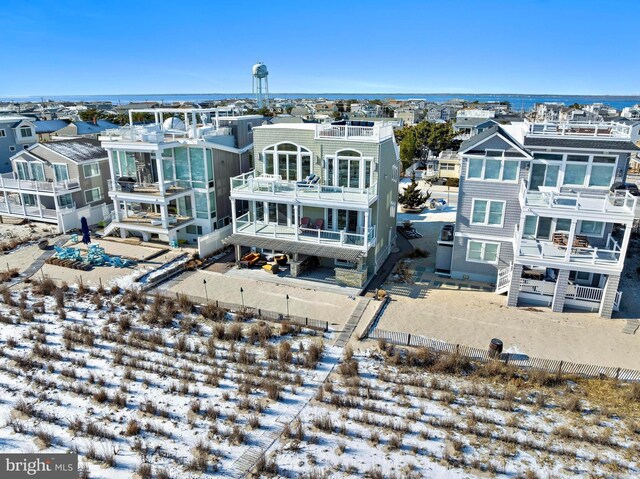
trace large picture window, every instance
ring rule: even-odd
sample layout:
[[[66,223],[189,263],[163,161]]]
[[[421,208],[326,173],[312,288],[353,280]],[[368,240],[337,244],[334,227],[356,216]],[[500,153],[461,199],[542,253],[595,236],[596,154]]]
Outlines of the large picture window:
[[[499,250],[499,243],[486,242],[473,240],[469,240],[467,246],[467,261],[495,264],[498,262]]]
[[[66,164],[53,164],[55,177],[56,181],[64,181],[69,179],[68,168]]]
[[[475,179],[491,181],[501,181],[516,182],[518,178],[519,165],[519,161],[515,160],[508,160],[492,158],[470,158],[468,164],[467,179]]]
[[[504,217],[505,201],[495,201],[478,199],[474,199],[472,205],[471,225],[502,226]]]

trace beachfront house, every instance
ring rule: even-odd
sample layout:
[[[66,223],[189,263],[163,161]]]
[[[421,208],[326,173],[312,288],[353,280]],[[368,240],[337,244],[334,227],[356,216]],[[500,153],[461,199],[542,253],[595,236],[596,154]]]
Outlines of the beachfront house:
[[[454,235],[450,246],[451,250],[450,275],[455,278],[495,283],[497,293],[507,293],[507,305],[538,304],[550,306],[554,312],[570,307],[596,311],[603,317],[610,317],[620,304],[619,284],[636,211],[637,197],[624,190],[611,190],[612,184],[625,181],[630,154],[640,149],[635,145],[640,129],[640,122],[564,123],[551,122],[539,123],[525,121],[508,125],[495,125],[463,143],[459,151],[462,161],[458,209]]]
[[[252,161],[253,129],[264,121],[261,115],[229,116],[219,117],[217,109],[181,108],[153,108],[129,111],[130,119],[129,126],[105,131],[99,140],[109,154],[110,178],[108,193],[114,205],[113,220],[104,230],[105,234],[119,233],[123,237],[130,235],[174,244],[181,243],[195,244],[200,236],[208,234],[229,224],[231,216],[231,204],[229,200],[229,178],[248,170]],[[151,124],[133,125],[133,116],[137,113],[150,114],[154,119]]]
[[[236,258],[242,258],[242,246],[266,253],[286,253],[290,258],[290,272],[293,277],[303,276],[308,267],[319,264],[328,273],[327,277],[340,284],[362,288],[387,258],[396,235],[396,213],[398,189],[399,157],[392,126],[383,122],[361,121],[341,121],[321,124],[286,124],[266,125],[254,129],[255,170],[231,179],[233,233],[225,242],[236,246]]]
[[[110,213],[106,198],[109,169],[107,161],[107,152],[102,148],[97,140],[83,139],[74,139],[47,143],[37,143],[11,157],[12,172],[0,174],[0,215],[57,224],[60,233],[80,227],[80,219],[85,216],[90,226],[109,218]]]

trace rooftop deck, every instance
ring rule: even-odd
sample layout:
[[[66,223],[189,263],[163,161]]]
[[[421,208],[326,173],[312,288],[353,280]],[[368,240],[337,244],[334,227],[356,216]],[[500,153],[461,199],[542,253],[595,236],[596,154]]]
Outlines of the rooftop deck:
[[[237,176],[231,179],[231,197],[250,199],[254,196],[258,197],[271,196],[276,198],[291,199],[303,203],[329,202],[350,203],[365,205],[369,205],[377,199],[377,189],[375,185],[365,189],[336,186],[328,186],[320,184],[309,185],[302,182],[288,181],[282,179],[280,175],[271,175],[265,174],[259,175],[254,171]]]
[[[590,137],[611,138],[630,139],[631,127],[624,123],[613,121],[590,122],[578,121],[571,121],[559,122],[555,121],[545,122],[533,122],[525,121],[525,126],[527,131],[527,135],[546,136],[551,136]]]
[[[201,139],[205,141],[211,138],[233,134],[230,127],[217,127],[214,125],[204,124],[200,124],[193,128],[188,130],[184,129],[168,128],[161,124],[151,124],[153,125],[130,126],[114,129],[107,129],[101,134],[100,141],[127,142],[137,142],[159,144],[157,143],[171,142],[188,139]]]

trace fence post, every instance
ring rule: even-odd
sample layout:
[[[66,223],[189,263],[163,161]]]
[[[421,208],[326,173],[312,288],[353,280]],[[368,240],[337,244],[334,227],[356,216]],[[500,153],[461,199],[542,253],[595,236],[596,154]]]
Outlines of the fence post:
[[[619,368],[621,367],[617,368],[616,375],[616,380],[619,380],[619,376],[621,368]]]
[[[458,344],[456,344],[456,355],[460,355],[459,354],[460,345]]]
[[[259,307],[257,311],[258,311],[258,316],[260,317],[262,316],[261,311],[261,310]]]
[[[505,363],[504,361],[505,366],[508,364],[510,355],[507,353],[505,356]]]
[[[411,344],[410,345],[411,341],[411,334],[408,334],[407,342],[407,346],[410,346]]]
[[[558,376],[561,376],[562,372],[562,369],[563,361],[560,361],[558,371]]]
[[[309,318],[305,317],[305,326],[308,326],[308,319]]]
[[[329,331],[328,330],[328,321],[325,321],[325,332]]]

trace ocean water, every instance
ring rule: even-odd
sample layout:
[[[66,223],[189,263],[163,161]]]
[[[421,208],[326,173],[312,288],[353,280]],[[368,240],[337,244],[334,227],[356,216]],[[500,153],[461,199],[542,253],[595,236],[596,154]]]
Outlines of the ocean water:
[[[390,93],[372,93],[368,94],[356,93],[270,93],[271,99],[305,99],[322,98],[330,100],[345,99],[369,100],[376,99],[423,99],[439,103],[454,99],[459,99],[471,102],[475,101],[486,102],[509,101],[515,110],[530,110],[536,103],[547,102],[559,102],[569,105],[576,103],[582,104],[599,103],[604,103],[618,109],[640,103],[640,96],[588,95],[539,95],[517,94],[447,94],[425,93],[398,94]],[[196,103],[214,100],[253,98],[251,93],[230,93],[226,94],[212,93],[199,93],[197,94],[141,94],[119,95],[65,95],[14,97],[0,97],[0,101],[40,102],[44,100],[61,101],[110,101],[115,104],[126,104],[132,102],[153,101],[163,103],[170,103],[182,101],[187,101]]]

